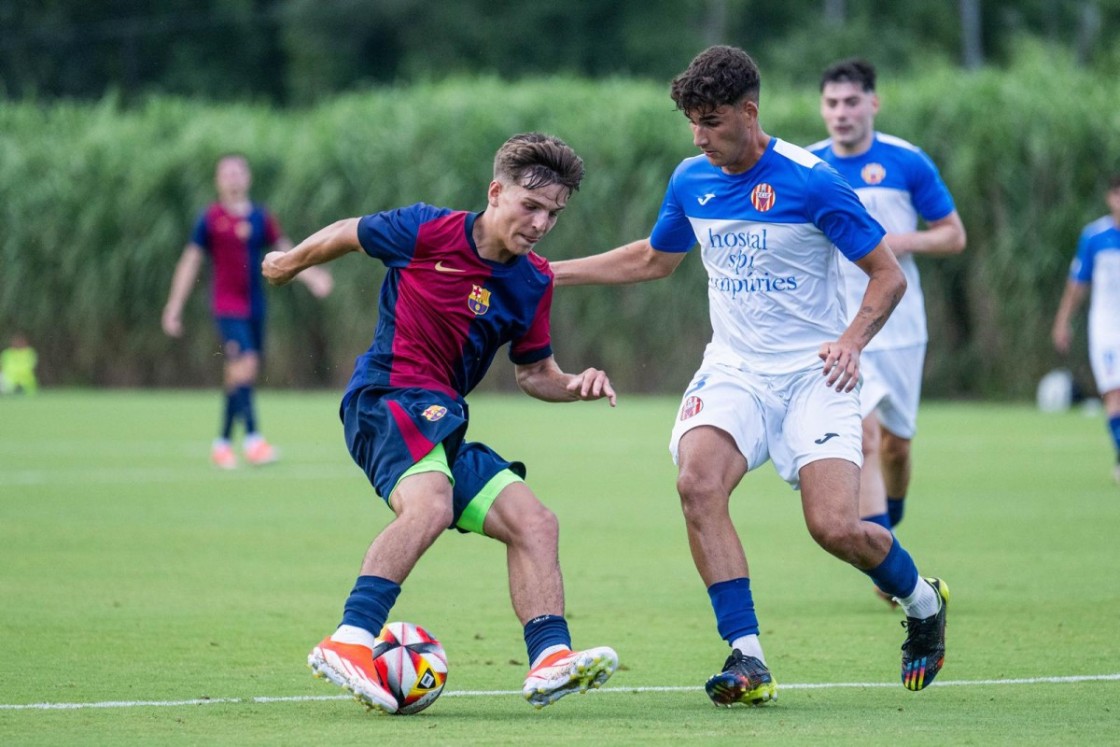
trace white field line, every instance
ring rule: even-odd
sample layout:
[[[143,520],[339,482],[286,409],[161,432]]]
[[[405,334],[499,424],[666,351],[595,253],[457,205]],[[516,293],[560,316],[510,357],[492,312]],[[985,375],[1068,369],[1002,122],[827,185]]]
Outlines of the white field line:
[[[158,701],[112,701],[85,703],[58,703],[0,704],[0,710],[63,710],[190,706],[221,704],[259,704],[350,700],[350,695],[325,695],[321,696],[261,696],[241,698],[210,698]],[[1029,678],[974,680],[937,680],[930,687],[1004,686],[1011,685],[1066,684],[1089,682],[1120,682],[1120,673],[1113,674],[1064,676]],[[870,682],[780,684],[780,690],[800,690],[842,688],[897,688],[902,686],[898,683]],[[638,687],[607,687],[596,691],[605,694],[637,694],[649,692],[669,693],[703,691],[700,686],[642,686]],[[442,697],[473,697],[520,696],[522,692],[514,690],[493,690],[489,691],[447,691]]]

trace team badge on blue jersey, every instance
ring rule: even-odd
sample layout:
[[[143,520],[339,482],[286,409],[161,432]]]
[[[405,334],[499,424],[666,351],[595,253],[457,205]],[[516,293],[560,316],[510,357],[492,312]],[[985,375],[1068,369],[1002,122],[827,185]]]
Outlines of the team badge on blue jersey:
[[[446,407],[438,405],[431,405],[424,410],[421,416],[432,422],[437,421],[444,417],[448,411]]]
[[[886,175],[886,168],[880,163],[873,162],[867,164],[861,169],[860,176],[865,183],[871,185],[876,185],[882,182]]]
[[[765,212],[774,207],[776,195],[772,186],[766,183],[760,183],[751,191],[751,201],[754,208],[760,212]]]
[[[490,308],[489,304],[491,292],[481,286],[476,285],[472,285],[472,290],[467,300],[468,308],[476,315],[484,315]]]
[[[690,396],[685,399],[681,409],[679,419],[682,421],[690,418],[700,413],[703,408],[703,402],[701,398],[694,396]]]

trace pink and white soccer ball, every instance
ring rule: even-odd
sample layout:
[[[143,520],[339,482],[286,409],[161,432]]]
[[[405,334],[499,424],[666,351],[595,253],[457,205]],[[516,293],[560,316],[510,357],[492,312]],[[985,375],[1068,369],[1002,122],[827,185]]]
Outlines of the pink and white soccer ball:
[[[374,664],[377,672],[386,688],[394,695],[398,702],[398,714],[409,715],[422,711],[436,700],[445,686],[448,670],[446,653],[438,640],[420,626],[405,622],[392,622],[385,625],[379,635],[373,651]]]

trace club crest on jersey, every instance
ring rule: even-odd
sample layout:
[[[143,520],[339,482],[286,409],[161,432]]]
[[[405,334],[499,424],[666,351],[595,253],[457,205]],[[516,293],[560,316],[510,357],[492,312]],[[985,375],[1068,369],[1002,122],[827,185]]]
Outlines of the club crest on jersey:
[[[772,186],[766,183],[760,183],[751,191],[751,201],[754,208],[760,212],[764,212],[768,211],[774,206],[776,198],[775,192]]]
[[[421,416],[432,422],[437,421],[444,417],[447,413],[447,408],[439,405],[431,405],[424,410]]]
[[[467,302],[468,308],[476,315],[483,315],[489,310],[489,306],[491,292],[481,286],[476,285],[472,285],[472,289],[469,295]]]
[[[679,420],[684,421],[700,413],[703,408],[703,403],[702,399],[696,396],[688,396],[685,400],[681,408]]]
[[[865,165],[861,170],[861,178],[867,184],[872,185],[876,185],[882,182],[886,175],[886,169],[882,164],[873,162]]]

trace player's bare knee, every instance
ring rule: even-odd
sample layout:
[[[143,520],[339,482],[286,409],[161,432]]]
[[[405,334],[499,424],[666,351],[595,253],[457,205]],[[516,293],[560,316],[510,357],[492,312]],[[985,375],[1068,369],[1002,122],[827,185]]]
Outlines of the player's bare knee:
[[[554,544],[558,543],[559,523],[556,514],[539,501],[527,502],[516,523],[513,527],[513,534],[515,541],[530,542],[537,544],[544,542]]]
[[[909,439],[905,439],[894,436],[886,436],[882,440],[881,450],[883,459],[888,463],[898,465],[902,465],[909,461],[910,457],[910,447],[911,443]]]
[[[881,448],[881,440],[880,427],[877,421],[873,418],[864,418],[862,425],[862,449],[865,462],[868,458],[877,454]]]

